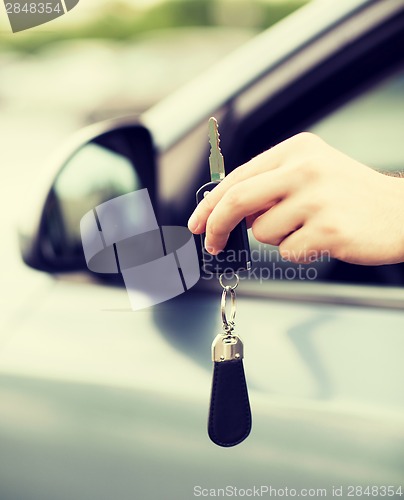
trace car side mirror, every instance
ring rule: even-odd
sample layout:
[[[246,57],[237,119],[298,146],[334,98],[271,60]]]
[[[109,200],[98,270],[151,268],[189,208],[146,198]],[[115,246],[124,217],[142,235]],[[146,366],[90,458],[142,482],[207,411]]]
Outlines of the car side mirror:
[[[144,126],[136,122],[121,122],[110,122],[89,127],[79,132],[75,138],[73,147],[69,145],[68,152],[63,154],[61,160],[53,161],[42,183],[38,185],[32,202],[26,204],[27,211],[22,215],[19,230],[19,239],[22,256],[25,263],[36,269],[51,272],[79,271],[87,269],[80,234],[80,221],[83,215],[98,205],[114,198],[147,187],[151,201],[155,206],[155,158],[151,135]]]

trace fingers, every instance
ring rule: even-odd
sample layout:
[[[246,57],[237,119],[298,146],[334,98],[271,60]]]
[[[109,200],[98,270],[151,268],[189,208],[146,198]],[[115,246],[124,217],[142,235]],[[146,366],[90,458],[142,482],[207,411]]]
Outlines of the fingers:
[[[325,232],[321,231],[321,226],[315,221],[309,220],[303,226],[289,235],[280,242],[279,249],[281,255],[283,259],[298,263],[309,263],[322,258],[330,259],[335,253],[335,243],[332,237],[328,236]]]
[[[250,229],[252,226],[255,220],[264,213],[266,212],[265,210],[261,210],[259,211],[246,217],[246,221],[247,229]],[[275,204],[274,202],[273,204]]]
[[[188,226],[191,232],[198,234],[205,232],[206,226],[206,222],[208,218],[217,204],[228,190],[233,186],[248,179],[268,171],[274,170],[280,166],[289,148],[286,140],[254,158],[245,164],[237,168],[228,174],[199,204],[189,219]]]
[[[279,251],[282,258],[289,261],[299,263],[308,263],[314,260],[315,253],[312,252],[310,241],[310,231],[304,226],[293,232],[285,238],[283,240],[279,245]]]
[[[301,227],[302,227],[306,219],[306,215],[303,210],[299,209],[299,205],[296,198],[281,201],[254,220],[251,227],[255,238],[262,243],[266,243],[277,246],[289,235]]]
[[[293,189],[294,183],[287,174],[279,169],[254,176],[238,183],[227,190],[211,212],[206,225],[206,233],[205,246],[210,253],[216,254],[225,247],[229,234],[234,227],[245,217],[261,211],[266,211],[278,201],[287,195]]]
[[[256,232],[260,232],[270,220],[271,226],[278,225],[278,229],[270,229],[269,239],[275,242],[281,242],[291,233],[300,227],[303,222],[298,215],[299,210],[294,211],[290,209],[287,216],[283,211],[286,205],[273,211],[273,223],[269,214],[257,222],[260,217],[280,201],[299,189],[299,182],[296,178],[300,178],[300,187],[314,181],[318,176],[319,170],[316,163],[312,161],[326,145],[322,140],[312,134],[302,133],[288,139],[236,169],[231,173],[206,196],[198,206],[190,218],[188,225],[190,230],[195,234],[206,233],[205,245],[210,253],[216,254],[224,248],[231,230],[246,216],[248,224],[255,225]],[[279,224],[285,219],[283,229]]]

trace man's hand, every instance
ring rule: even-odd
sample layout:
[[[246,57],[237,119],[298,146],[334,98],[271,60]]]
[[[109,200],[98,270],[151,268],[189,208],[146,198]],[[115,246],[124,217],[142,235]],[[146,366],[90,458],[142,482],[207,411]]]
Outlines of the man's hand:
[[[295,262],[308,262],[317,258],[327,251],[331,256],[348,262],[367,265],[377,265],[404,261],[404,180],[383,175],[335,150],[315,135],[303,132],[281,143],[231,172],[198,206],[189,220],[189,229],[196,234],[206,232],[205,246],[210,253],[217,254],[224,248],[231,230],[246,216],[256,240],[278,246],[282,257]]]

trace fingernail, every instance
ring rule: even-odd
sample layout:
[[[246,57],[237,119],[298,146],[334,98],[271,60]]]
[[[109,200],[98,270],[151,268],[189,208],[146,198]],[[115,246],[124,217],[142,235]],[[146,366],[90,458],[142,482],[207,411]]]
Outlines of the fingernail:
[[[215,248],[213,246],[209,245],[209,244],[206,240],[205,238],[205,249],[211,254],[215,255],[217,253]]]
[[[191,232],[195,232],[197,229],[199,225],[198,219],[196,215],[194,214],[192,214],[188,222],[188,227]]]

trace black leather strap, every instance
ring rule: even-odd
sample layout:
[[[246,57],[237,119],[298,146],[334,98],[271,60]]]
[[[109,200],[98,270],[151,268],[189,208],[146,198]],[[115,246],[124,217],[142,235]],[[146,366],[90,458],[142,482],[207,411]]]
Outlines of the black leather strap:
[[[208,433],[210,438],[215,444],[225,447],[230,447],[241,443],[249,434],[251,430],[252,422],[250,406],[247,387],[243,365],[243,360],[236,360],[220,362],[214,362],[214,368],[208,426]]]

